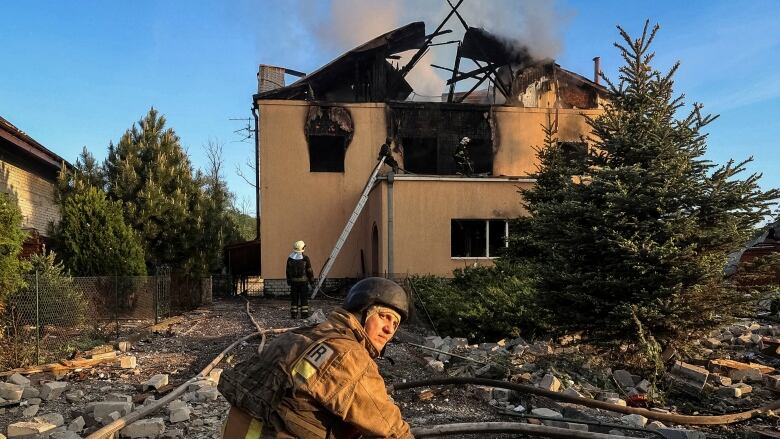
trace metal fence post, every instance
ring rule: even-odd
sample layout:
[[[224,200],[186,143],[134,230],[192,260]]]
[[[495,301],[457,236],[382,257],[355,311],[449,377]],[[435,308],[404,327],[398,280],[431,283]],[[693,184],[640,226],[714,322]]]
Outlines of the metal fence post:
[[[118,316],[119,310],[119,303],[118,280],[118,275],[115,274],[115,295],[114,314],[116,329],[116,339],[118,340],[120,335],[119,326]]]
[[[154,320],[155,324],[159,324],[159,304],[160,284],[160,280],[159,269],[155,279],[155,290],[153,296]]]
[[[40,323],[39,300],[39,277],[37,269],[35,275],[35,282],[36,304],[36,349],[35,353],[36,365],[40,364]]]

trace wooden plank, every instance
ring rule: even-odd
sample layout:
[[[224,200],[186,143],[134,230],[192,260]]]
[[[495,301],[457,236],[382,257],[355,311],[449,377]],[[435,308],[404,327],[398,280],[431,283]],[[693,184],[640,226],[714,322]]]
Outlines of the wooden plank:
[[[746,363],[738,362],[733,360],[725,359],[716,359],[710,361],[710,366],[711,365],[728,369],[744,370],[747,369],[757,369],[763,374],[770,374],[776,371],[771,367],[755,363]]]

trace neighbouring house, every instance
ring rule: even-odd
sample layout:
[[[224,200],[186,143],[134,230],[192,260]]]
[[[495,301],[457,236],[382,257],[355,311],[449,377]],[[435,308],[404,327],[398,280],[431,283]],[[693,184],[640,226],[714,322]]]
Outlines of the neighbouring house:
[[[537,164],[536,148],[543,145],[543,125],[557,126],[557,137],[569,147],[573,161],[584,157],[584,138],[590,133],[586,118],[601,114],[607,90],[598,83],[562,68],[551,60],[534,60],[524,51],[505,47],[503,41],[481,29],[469,28],[461,42],[449,84],[454,86],[436,102],[411,101],[413,89],[404,77],[420,57],[416,55],[402,68],[392,64],[401,52],[414,50],[421,55],[433,41],[420,21],[381,35],[292,83],[284,86],[284,68],[262,65],[258,74],[259,93],[253,96],[257,123],[258,211],[261,221],[260,270],[266,293],[286,292],[285,262],[295,240],[304,240],[317,275],[352,213],[377,161],[377,155],[386,137],[392,138],[392,153],[402,169],[397,173],[385,166],[328,277],[333,280],[378,275],[402,277],[408,274],[452,275],[452,270],[467,266],[492,264],[500,248],[506,246],[510,219],[526,215],[517,189],[531,187]],[[472,175],[459,175],[454,155],[462,137],[469,137],[468,152],[473,163]],[[476,83],[469,92],[455,92],[454,84],[467,80]],[[477,66],[472,71],[463,70],[468,60]]]
[[[55,188],[58,174],[62,166],[69,166],[65,160],[45,147],[5,119],[0,116],[0,192],[11,194],[16,200],[23,216],[22,228],[29,232],[24,245],[22,256],[27,256],[41,251],[44,245],[48,244],[51,225],[59,221],[60,213],[55,198]]]

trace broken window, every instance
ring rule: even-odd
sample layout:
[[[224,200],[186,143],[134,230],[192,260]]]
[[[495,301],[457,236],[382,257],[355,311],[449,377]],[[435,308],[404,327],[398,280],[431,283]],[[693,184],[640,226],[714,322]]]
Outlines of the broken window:
[[[347,140],[345,136],[331,135],[309,135],[309,159],[311,172],[344,172],[344,162]]]
[[[564,158],[572,165],[585,165],[587,157],[587,144],[584,142],[559,142],[559,145]]]
[[[508,221],[501,219],[478,220],[472,219],[451,219],[451,258],[492,258],[500,256],[500,248],[508,247]]]

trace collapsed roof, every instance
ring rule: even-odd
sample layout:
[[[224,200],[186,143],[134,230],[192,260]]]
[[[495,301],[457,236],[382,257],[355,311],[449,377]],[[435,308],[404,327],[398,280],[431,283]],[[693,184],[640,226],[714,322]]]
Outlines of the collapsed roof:
[[[608,95],[606,88],[580,75],[562,68],[552,60],[534,60],[527,47],[512,43],[481,28],[469,27],[458,13],[465,30],[463,40],[459,42],[453,69],[433,65],[452,73],[447,83],[450,92],[442,96],[442,101],[461,103],[501,104],[517,106],[539,106],[538,95],[552,90],[552,83],[556,86],[555,105],[560,108],[598,108],[598,98]],[[372,102],[405,101],[414,90],[404,77],[433,44],[434,37],[450,32],[442,29],[444,22],[430,35],[426,35],[424,22],[414,22],[386,33],[344,54],[322,67],[291,84],[256,94],[254,99],[283,99],[334,102]],[[416,53],[404,67],[396,68],[387,59],[398,59],[399,53],[415,49]],[[455,93],[455,84],[466,80],[475,82],[469,91]],[[461,59],[471,60],[476,67],[468,72],[461,69]],[[483,88],[486,81],[492,94]]]

